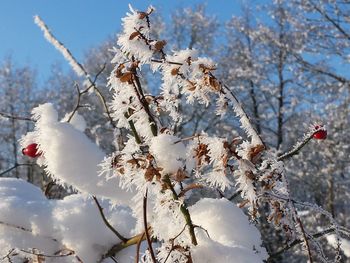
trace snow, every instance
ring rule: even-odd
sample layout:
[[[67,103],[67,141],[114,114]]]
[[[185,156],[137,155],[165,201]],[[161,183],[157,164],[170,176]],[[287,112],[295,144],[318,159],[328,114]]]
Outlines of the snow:
[[[157,163],[159,167],[163,168],[162,172],[165,174],[168,173],[175,173],[184,166],[183,158],[186,154],[186,149],[184,145],[178,137],[172,135],[166,134],[161,134],[151,139],[150,148],[150,153],[154,156]]]
[[[83,116],[81,115],[77,112],[75,112],[75,113],[69,122],[73,127],[82,132],[84,132],[86,128],[86,122]],[[73,113],[67,113],[61,121],[62,122],[68,122],[69,119],[72,114]]]
[[[260,262],[267,258],[267,252],[261,245],[262,241],[259,232],[255,226],[251,225],[242,210],[226,199],[217,199],[203,198],[194,205],[189,208],[194,224],[200,226],[205,229],[208,233],[212,242],[207,238],[205,232],[200,236],[202,237],[199,241],[199,246],[194,249],[194,253],[204,261],[197,261],[199,262],[231,262],[232,258],[242,258],[236,262]],[[210,248],[210,253],[201,254],[206,249],[201,247],[204,240],[204,247],[212,245],[216,246],[219,251]],[[222,260],[214,261],[205,261],[207,257],[214,259],[217,255]],[[221,250],[227,252],[224,254],[218,253]],[[248,258],[257,258],[253,261],[249,261]],[[226,258],[228,252],[232,257]],[[247,253],[251,257],[246,257]],[[195,252],[198,248],[199,252]],[[212,253],[212,255],[207,255]]]
[[[41,252],[50,255],[59,250],[65,247],[75,251],[76,254],[85,262],[95,262],[115,244],[119,242],[117,237],[106,227],[93,200],[82,195],[75,195],[69,196],[62,200],[50,200],[46,199],[39,189],[21,179],[5,178],[0,178],[0,187],[1,191],[0,200],[0,241],[2,252],[14,248],[21,249],[36,248]],[[104,208],[104,213],[109,222],[119,231],[126,236],[130,236],[135,224],[135,220],[131,215],[131,210],[124,207],[117,207],[113,206],[107,201],[100,201],[101,206]]]
[[[100,164],[104,158],[105,154],[83,133],[75,128],[72,124],[64,122],[57,122],[57,113],[51,104],[47,103],[39,106],[33,109],[34,119],[37,120],[34,133],[29,134],[30,139],[34,138],[34,142],[37,143],[42,154],[38,159],[38,163],[45,167],[45,171],[55,179],[59,183],[72,186],[81,192],[103,197],[107,197],[118,203],[128,204],[133,194],[129,191],[122,190],[119,186],[119,177],[110,177],[105,173],[100,174]],[[23,149],[29,140],[24,138],[22,142]]]
[[[342,252],[344,253],[346,257],[350,257],[350,240],[348,239],[342,238],[338,238],[340,239],[341,247]],[[329,244],[335,249],[337,248],[337,236],[333,234],[329,235],[327,235],[326,238]]]

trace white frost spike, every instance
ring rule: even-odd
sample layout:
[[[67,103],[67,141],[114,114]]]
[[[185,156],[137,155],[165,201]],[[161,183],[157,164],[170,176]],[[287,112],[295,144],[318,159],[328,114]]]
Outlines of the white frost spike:
[[[240,103],[237,99],[231,92],[227,87],[227,90],[225,95],[233,104],[233,109],[239,118],[240,118],[241,126],[247,134],[251,139],[251,143],[253,146],[258,145],[264,145],[260,137],[252,125],[252,124],[247,114],[242,107]]]

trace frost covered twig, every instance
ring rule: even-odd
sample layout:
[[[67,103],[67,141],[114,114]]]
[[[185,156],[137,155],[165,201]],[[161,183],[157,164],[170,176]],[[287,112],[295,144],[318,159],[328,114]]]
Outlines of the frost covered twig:
[[[70,122],[73,117],[78,110],[78,109],[82,107],[82,106],[80,103],[82,95],[86,93],[93,87],[95,87],[92,85],[91,85],[87,87],[82,91],[80,91],[80,89],[77,83],[75,85],[77,92],[78,97],[77,98],[77,102],[75,107],[70,115],[67,120],[67,122]],[[93,83],[95,86],[96,80],[97,82],[98,77],[104,70],[106,66],[106,64],[104,64],[99,71],[95,76],[94,81],[93,79]]]
[[[303,237],[303,239],[305,243],[307,249],[309,260],[310,263],[314,263],[313,262],[310,246],[308,240],[308,238],[305,231],[304,227],[299,216],[298,215],[296,211],[296,219],[298,224],[299,224]]]
[[[190,214],[186,205],[186,204],[182,203],[180,207],[180,211],[181,211],[185,218],[186,224],[187,224],[189,228],[189,232],[191,237],[191,241],[193,245],[197,245],[198,244],[196,236],[194,230],[195,227],[192,221]],[[170,189],[172,191],[174,200],[178,200],[179,198],[178,194],[176,192],[173,187],[171,182],[169,176],[165,176],[165,177],[163,180],[167,185]]]
[[[0,225],[4,225],[4,226],[13,228],[26,232],[30,233],[34,235],[33,231],[34,230],[30,229],[20,226],[5,222],[1,221],[0,220]],[[42,236],[40,237],[46,238],[52,241],[57,242],[59,241],[55,238],[47,236]]]
[[[69,63],[74,71],[78,76],[84,76],[88,80],[89,84],[93,83],[90,78],[89,74],[87,73],[83,67],[75,58],[69,50],[64,45],[64,44],[57,40],[57,38],[53,35],[48,27],[41,18],[37,15],[35,16],[34,17],[34,21],[39,27],[43,32],[46,39],[60,52]]]
[[[74,71],[78,76],[84,76],[87,82],[87,87],[86,91],[90,90],[93,86],[94,91],[99,98],[103,106],[112,127],[116,129],[116,127],[110,114],[109,108],[108,108],[106,100],[101,92],[98,88],[94,81],[92,80],[90,76],[85,69],[76,59],[68,49],[59,41],[57,39],[51,32],[48,27],[39,16],[35,16],[34,19],[35,23],[39,26],[44,33],[45,38],[55,47],[59,50],[69,63]]]
[[[321,125],[318,129],[314,129],[305,134],[302,140],[296,143],[290,151],[283,154],[277,158],[278,161],[282,161],[291,157],[299,153],[299,152],[313,137],[316,133],[324,129]]]
[[[269,260],[271,260],[277,257],[285,252],[290,249],[296,246],[297,245],[301,244],[305,241],[302,239],[296,239],[291,243],[283,248],[274,253],[269,256]],[[311,239],[312,238],[315,239],[320,238],[328,234],[336,232],[336,228],[334,227],[333,227],[323,230],[311,235]],[[307,237],[308,241],[310,238],[310,237]]]
[[[34,255],[41,258],[41,257],[48,258],[59,258],[66,257],[70,256],[75,255],[80,263],[81,262],[83,261],[79,260],[79,257],[76,256],[75,253],[73,250],[69,250],[65,249],[63,250],[67,250],[68,251],[64,254],[58,254],[63,252],[61,251],[56,252],[56,253],[51,255],[42,253],[35,252],[36,249],[32,249],[33,251],[26,250],[22,249],[18,250],[20,251],[27,254]]]
[[[11,249],[10,249],[6,255],[1,258],[0,257],[0,262],[1,262],[6,259],[10,262],[11,262],[11,261],[10,257],[12,253],[15,253],[15,249],[13,248]]]

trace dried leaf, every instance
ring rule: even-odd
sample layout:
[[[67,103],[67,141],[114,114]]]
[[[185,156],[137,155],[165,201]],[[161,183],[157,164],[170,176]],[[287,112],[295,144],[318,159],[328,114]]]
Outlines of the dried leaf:
[[[251,180],[253,181],[257,178],[256,177],[253,173],[252,171],[245,171],[245,176]]]
[[[209,84],[212,88],[215,91],[219,91],[221,90],[221,86],[219,82],[215,77],[211,76],[209,78]]]
[[[208,145],[202,143],[201,142],[195,150],[195,156],[197,159],[197,163],[200,167],[204,156],[204,161],[207,163],[211,162],[210,161]]]
[[[129,36],[129,40],[132,40],[136,37],[140,35],[140,33],[136,31],[134,32]]]
[[[179,68],[173,68],[171,71],[171,75],[174,76],[178,74],[179,73],[179,69],[181,68],[177,67]]]
[[[144,175],[146,181],[152,181],[154,177],[155,176],[156,176],[156,180],[159,181],[160,181],[161,177],[160,170],[161,172],[162,168],[154,168],[153,166],[149,166],[146,170],[146,171]]]
[[[157,52],[158,51],[162,50],[167,43],[165,40],[160,40],[162,41],[158,41],[154,44],[154,48]]]
[[[245,200],[239,204],[239,208],[242,208],[249,203],[249,200]]]
[[[258,145],[257,145],[251,148],[249,152],[249,156],[248,154],[250,160],[254,163],[256,163],[260,156],[260,152],[261,154],[264,149],[265,151],[265,146],[260,144]]]
[[[119,162],[122,156],[123,155],[119,154],[117,155],[112,159],[111,163],[111,167],[113,168],[117,168],[121,167],[121,164]]]
[[[122,74],[120,78],[121,83],[122,82],[126,82],[130,83],[132,81],[133,75],[131,72],[126,72]]]
[[[172,176],[175,181],[180,182],[181,182],[187,178],[189,178],[186,172],[182,169],[178,169],[178,171]]]
[[[190,91],[194,91],[196,88],[195,84],[191,81],[189,80],[187,81],[188,83],[188,90]]]
[[[149,15],[145,12],[140,12],[142,11],[138,12],[139,16],[138,17],[139,19],[143,19]]]

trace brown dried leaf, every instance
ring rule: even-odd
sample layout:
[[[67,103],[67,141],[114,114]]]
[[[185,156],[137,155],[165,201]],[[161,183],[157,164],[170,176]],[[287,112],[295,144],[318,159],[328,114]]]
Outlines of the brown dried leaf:
[[[264,149],[265,151],[265,146],[260,144],[258,145],[257,145],[251,148],[249,152],[249,156],[248,154],[250,160],[254,163],[256,163],[260,156],[260,152],[261,154]]]
[[[120,64],[117,69],[116,69],[114,73],[117,78],[120,78],[122,75],[122,69],[125,67],[124,64]]]
[[[219,91],[221,90],[221,86],[219,82],[215,77],[211,76],[209,78],[209,84],[212,88],[215,91]]]
[[[208,145],[202,143],[201,142],[195,150],[195,156],[197,159],[197,163],[199,166],[203,163],[202,162],[204,156],[204,161],[207,163],[211,162],[210,161]]]
[[[187,178],[189,178],[186,172],[187,171],[185,171],[182,169],[178,169],[178,171],[172,176],[175,181],[180,182],[181,182]]]
[[[121,83],[122,82],[126,82],[130,83],[132,81],[133,75],[131,72],[126,72],[122,74],[120,78]]]
[[[142,11],[138,12],[139,16],[138,17],[139,19],[143,19],[149,15],[145,12],[140,12]]]
[[[129,36],[129,40],[132,40],[136,37],[140,35],[140,33],[136,31],[134,32]]]
[[[160,170],[161,172],[161,168],[154,168],[153,166],[149,166],[146,170],[145,174],[144,175],[146,181],[152,181],[154,177],[155,176],[156,176],[156,180],[160,181],[161,177]]]
[[[253,181],[257,178],[256,177],[252,171],[245,171],[245,176],[249,179]]]
[[[194,91],[196,88],[195,84],[191,81],[189,80],[187,80],[188,84],[188,90],[190,91]]]
[[[116,155],[112,160],[111,163],[111,167],[113,168],[117,168],[121,167],[121,164],[119,162],[122,156],[122,154],[120,154]]]
[[[134,158],[129,160],[125,163],[128,163],[132,165],[137,167],[137,168],[141,167],[140,163],[142,163],[146,161],[140,158]]]
[[[177,67],[179,68],[173,68],[171,71],[171,75],[174,76],[178,74],[179,73],[179,69],[181,68]]]
[[[283,216],[284,215],[280,212],[278,212],[275,217],[274,223],[276,224],[274,225],[279,225],[281,220]]]
[[[249,203],[249,200],[245,200],[243,201],[239,204],[239,208],[242,208]]]
[[[155,50],[158,51],[162,50],[167,43],[165,40],[160,40],[162,41],[157,41],[154,45]]]

